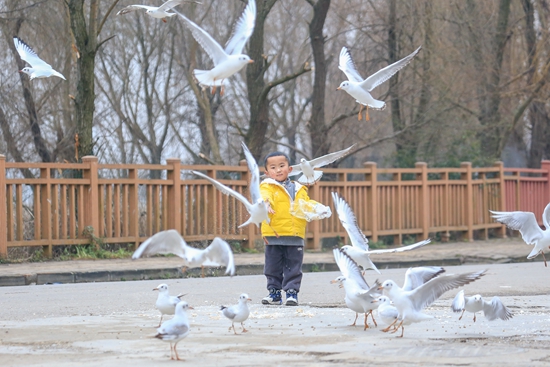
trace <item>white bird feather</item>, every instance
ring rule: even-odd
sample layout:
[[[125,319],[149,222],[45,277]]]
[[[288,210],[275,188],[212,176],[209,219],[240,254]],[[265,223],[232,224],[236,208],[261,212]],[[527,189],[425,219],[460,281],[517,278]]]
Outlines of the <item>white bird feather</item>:
[[[332,193],[335,209],[342,225],[345,229],[349,236],[352,246],[346,245],[341,249],[360,265],[365,270],[372,269],[379,273],[380,272],[372,261],[369,255],[374,254],[392,253],[408,251],[418,248],[430,243],[430,239],[424,240],[411,245],[389,249],[383,249],[369,250],[368,240],[361,230],[358,224],[355,216],[351,208],[347,202],[335,192]]]
[[[199,249],[189,246],[176,230],[167,230],[157,233],[142,243],[134,253],[131,259],[136,259],[145,256],[157,254],[173,254],[185,260],[185,266],[190,268],[207,266],[211,267],[226,266],[226,274],[234,275],[235,271],[234,258],[231,248],[227,242],[217,236],[208,247],[204,249]]]

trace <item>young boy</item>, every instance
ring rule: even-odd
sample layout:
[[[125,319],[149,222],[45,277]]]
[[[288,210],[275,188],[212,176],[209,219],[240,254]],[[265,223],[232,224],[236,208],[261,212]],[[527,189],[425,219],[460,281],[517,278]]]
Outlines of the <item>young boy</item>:
[[[287,177],[292,170],[287,155],[281,152],[272,152],[265,157],[265,173],[266,177],[260,185],[261,194],[264,200],[269,204],[268,209],[270,225],[263,221],[261,228],[262,235],[266,241],[264,273],[267,279],[267,288],[270,294],[261,300],[263,304],[282,305],[281,289],[286,292],[286,306],[298,306],[298,294],[301,284],[304,241],[307,220],[291,214],[291,207],[298,203],[312,204],[322,213],[318,219],[330,216],[330,209],[310,199],[305,186],[291,180]]]

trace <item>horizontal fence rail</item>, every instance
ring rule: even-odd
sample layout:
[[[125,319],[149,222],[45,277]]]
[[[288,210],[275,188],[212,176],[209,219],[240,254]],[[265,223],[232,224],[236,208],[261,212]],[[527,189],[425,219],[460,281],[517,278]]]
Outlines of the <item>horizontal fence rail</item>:
[[[223,194],[207,181],[192,174],[188,170],[198,170],[248,197],[249,174],[245,161],[238,166],[182,165],[180,159],[168,159],[164,165],[117,164],[100,164],[95,156],[84,157],[80,164],[56,163],[10,163],[0,154],[0,257],[8,257],[8,248],[27,246],[41,246],[46,256],[51,256],[53,246],[90,244],[95,236],[105,243],[124,243],[136,248],[143,241],[156,232],[168,229],[177,229],[188,242],[210,240],[217,236],[230,240],[243,241],[243,247],[252,248],[262,241],[259,229],[254,225],[238,228],[249,216],[244,206],[232,197]],[[307,248],[320,251],[323,238],[347,237],[333,206],[331,192],[336,192],[350,204],[365,235],[375,242],[385,235],[393,237],[395,243],[402,243],[405,236],[422,239],[439,234],[444,241],[453,232],[459,232],[466,241],[476,237],[487,238],[492,229],[497,236],[505,236],[505,228],[491,218],[489,210],[506,211],[533,211],[539,220],[546,205],[550,200],[550,161],[543,161],[540,169],[506,168],[499,161],[492,167],[474,168],[467,161],[458,168],[430,168],[421,162],[408,169],[380,168],[373,162],[366,162],[363,168],[345,169],[324,168],[324,179],[308,189],[310,197],[332,208],[333,217],[309,223],[307,231]]]

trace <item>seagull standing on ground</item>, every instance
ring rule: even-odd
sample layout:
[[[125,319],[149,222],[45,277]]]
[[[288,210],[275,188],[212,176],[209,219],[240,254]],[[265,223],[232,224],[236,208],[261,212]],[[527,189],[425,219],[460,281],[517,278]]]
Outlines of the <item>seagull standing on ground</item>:
[[[510,311],[501,301],[497,296],[493,297],[490,302],[486,302],[479,294],[469,297],[464,296],[464,290],[462,290],[454,297],[451,308],[455,312],[463,312],[459,318],[461,320],[465,311],[473,313],[473,321],[476,322],[476,313],[483,311],[486,318],[490,321],[497,319],[507,320],[513,317],[513,315]]]
[[[369,327],[367,323],[368,317],[370,315],[376,327],[377,325],[372,312],[379,306],[371,301],[381,295],[378,289],[380,284],[377,280],[374,286],[370,287],[362,275],[358,265],[341,249],[336,248],[332,250],[336,262],[342,274],[330,283],[340,282],[344,287],[345,291],[345,303],[350,309],[356,312],[356,318],[351,326],[355,326],[357,318],[359,313],[365,313],[364,324],[364,331]]]
[[[247,293],[242,293],[239,298],[238,304],[228,307],[221,305],[220,309],[225,317],[232,321],[232,325],[229,329],[233,328],[234,334],[237,335],[234,325],[235,322],[240,322],[242,327],[242,333],[247,332],[244,326],[244,321],[248,318],[250,313],[247,302],[251,300]]]
[[[298,180],[298,182],[304,185],[312,185],[318,181],[319,181],[323,174],[323,172],[319,170],[313,170],[316,168],[322,167],[327,165],[347,155],[351,149],[355,146],[355,144],[345,149],[335,152],[313,159],[309,161],[304,158],[301,159],[299,164],[291,166],[292,169],[288,176],[293,176],[302,173],[302,176]]]
[[[161,284],[152,290],[159,292],[155,305],[157,309],[161,312],[161,316],[158,327],[162,326],[161,325],[162,321],[164,315],[174,315],[175,311],[175,307],[181,300],[180,298],[184,296],[184,294],[180,294],[176,296],[171,296],[169,293],[169,289],[167,284]]]
[[[489,211],[493,214],[492,217],[512,230],[519,230],[524,241],[529,245],[534,245],[534,247],[527,257],[527,259],[532,259],[541,254],[544,260],[545,267],[547,263],[544,255],[544,251],[550,249],[550,203],[545,207],[542,217],[542,219],[546,230],[542,230],[538,224],[534,213],[519,211],[509,212]]]
[[[174,254],[185,260],[185,266],[190,268],[199,267],[203,270],[205,266],[213,267],[226,266],[226,274],[234,275],[235,270],[233,254],[230,245],[225,241],[218,237],[214,238],[211,244],[205,249],[199,249],[189,246],[176,230],[168,230],[159,232],[142,243],[132,256],[132,260],[145,256],[157,254]]]
[[[47,78],[52,76],[56,76],[65,80],[66,79],[62,74],[55,70],[48,64],[38,57],[37,53],[28,45],[24,41],[17,37],[14,37],[13,39],[17,51],[21,59],[32,66],[30,67],[25,67],[19,71],[26,74],[30,76],[30,80],[33,80],[35,78]]]
[[[400,60],[380,70],[366,79],[363,79],[357,70],[348,49],[343,46],[339,58],[339,69],[344,72],[348,80],[341,83],[337,90],[343,90],[356,99],[356,102],[360,104],[360,109],[358,119],[361,121],[363,106],[366,106],[366,110],[365,120],[369,121],[368,109],[369,107],[374,109],[383,110],[386,105],[384,101],[377,100],[372,97],[370,93],[373,89],[386,81],[410,62],[422,47],[417,48],[414,52]]]
[[[392,326],[397,325],[393,333],[402,327],[402,333],[399,337],[403,337],[405,325],[430,319],[434,317],[423,313],[422,310],[430,305],[444,293],[449,290],[468,284],[478,279],[485,274],[486,270],[483,271],[436,277],[421,285],[411,290],[407,291],[398,286],[394,281],[390,280],[384,281],[379,289],[392,301],[399,313],[398,320],[381,331],[388,332]]]
[[[256,16],[256,5],[255,0],[249,0],[248,4],[235,26],[231,37],[227,43],[225,49],[217,42],[205,31],[199,26],[177,11],[176,12],[186,23],[196,41],[201,45],[212,59],[214,64],[214,68],[210,70],[201,70],[195,69],[193,72],[200,85],[204,87],[212,86],[212,94],[214,94],[217,86],[221,86],[220,96],[224,94],[224,88],[223,84],[224,80],[230,77],[239,71],[246,65],[253,62],[248,55],[242,54],[244,46],[252,34],[254,29]]]
[[[120,10],[116,15],[123,15],[141,9],[145,10],[146,14],[154,18],[159,19],[166,23],[168,21],[165,19],[177,15],[168,11],[172,9],[172,8],[183,3],[189,1],[183,0],[170,0],[158,7],[142,5],[130,5]]]
[[[431,242],[430,238],[411,245],[390,249],[369,250],[368,240],[361,230],[358,224],[355,216],[351,208],[347,202],[335,192],[332,192],[333,199],[335,208],[341,223],[347,232],[352,244],[351,246],[347,245],[343,246],[342,250],[361,266],[365,270],[372,269],[380,274],[380,272],[371,260],[369,254],[376,254],[402,252],[412,250],[423,246]]]
[[[371,301],[371,303],[378,303],[377,314],[382,322],[388,326],[390,325],[394,325],[397,319],[399,314],[397,310],[391,303],[390,299],[386,296],[383,295]]]
[[[174,360],[173,353],[174,352],[177,360],[180,360],[176,347],[179,341],[188,336],[190,329],[189,321],[186,312],[189,309],[193,309],[184,301],[180,301],[175,307],[175,317],[167,321],[158,328],[156,336],[154,337],[170,343],[171,355],[171,359]]]

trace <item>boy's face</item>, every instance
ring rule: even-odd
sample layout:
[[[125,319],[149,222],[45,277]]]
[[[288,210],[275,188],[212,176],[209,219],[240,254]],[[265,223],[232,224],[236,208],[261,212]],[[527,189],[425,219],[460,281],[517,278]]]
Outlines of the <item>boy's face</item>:
[[[292,170],[292,168],[287,160],[285,156],[274,156],[268,158],[266,162],[266,173],[265,171],[266,176],[280,182],[285,181]]]

